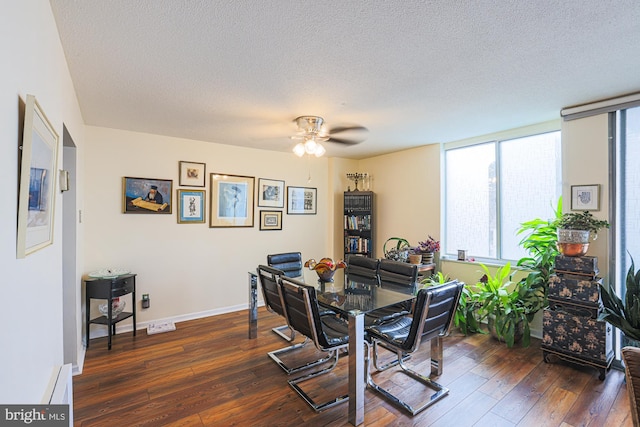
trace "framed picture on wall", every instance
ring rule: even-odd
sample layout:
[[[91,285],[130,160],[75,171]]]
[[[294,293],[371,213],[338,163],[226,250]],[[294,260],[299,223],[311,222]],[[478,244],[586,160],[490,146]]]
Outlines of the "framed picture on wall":
[[[317,188],[287,186],[287,214],[317,214]]]
[[[284,198],[285,200],[284,186],[285,182],[281,180],[276,180],[259,178],[258,183],[258,206],[261,207],[284,208]]]
[[[172,214],[172,208],[173,180],[147,178],[123,177],[123,213],[151,214]]]
[[[596,211],[600,210],[599,203],[599,192],[600,184],[595,184],[593,185],[579,185],[571,186],[571,210]]]
[[[21,163],[19,184],[18,217],[17,246],[17,258],[22,258],[53,243],[54,207],[56,182],[58,178],[57,167],[58,135],[44,113],[33,95],[27,95],[25,105],[23,137],[21,149]]]
[[[254,227],[254,188],[255,178],[247,176],[228,175],[216,173],[210,174],[210,193],[211,191],[209,215],[210,219],[209,227]]]
[[[272,211],[260,210],[260,231],[277,230],[282,230],[282,211]]]
[[[205,187],[206,181],[206,164],[202,163],[183,161],[179,161],[179,185],[182,186],[201,187]]]
[[[195,223],[205,223],[205,190],[187,190],[177,189],[178,213],[178,223],[182,224]]]

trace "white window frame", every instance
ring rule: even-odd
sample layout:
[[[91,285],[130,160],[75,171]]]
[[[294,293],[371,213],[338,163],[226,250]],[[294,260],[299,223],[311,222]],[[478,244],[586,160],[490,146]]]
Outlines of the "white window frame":
[[[488,143],[494,143],[496,161],[499,166],[500,161],[499,142],[539,135],[552,132],[557,132],[561,131],[561,120],[559,119],[533,125],[480,136],[452,142],[441,144],[441,204],[441,237],[446,238],[447,221],[446,202],[446,162],[445,155],[448,150],[473,146]],[[503,265],[509,262],[513,263],[518,260],[502,259],[501,239],[502,227],[500,214],[498,214],[496,220],[496,239],[497,244],[496,253],[497,258],[489,258],[473,256],[474,260],[473,262],[494,265]],[[500,213],[500,177],[501,171],[498,165],[497,173],[496,194],[496,208],[498,213]],[[443,241],[441,259],[449,261],[453,261],[457,260],[457,253],[446,253],[447,244]]]

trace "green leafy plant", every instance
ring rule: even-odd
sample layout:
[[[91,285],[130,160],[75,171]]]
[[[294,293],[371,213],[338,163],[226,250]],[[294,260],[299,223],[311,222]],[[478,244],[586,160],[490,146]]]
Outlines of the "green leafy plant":
[[[500,340],[505,342],[508,347],[512,347],[521,333],[522,346],[527,347],[530,343],[530,329],[526,306],[522,299],[522,282],[514,283],[511,279],[511,264],[508,263],[497,269],[494,276],[485,264],[479,264],[484,272],[484,276],[476,285],[477,298],[480,303],[480,318],[488,318],[490,331]]]
[[[640,270],[636,272],[633,258],[631,258],[631,265],[627,273],[625,285],[626,289],[624,298],[624,302],[609,286],[600,285],[603,310],[599,317],[599,320],[604,320],[619,329],[629,338],[636,340],[640,340]]]
[[[609,228],[610,224],[605,220],[600,220],[596,218],[588,211],[585,211],[580,213],[576,212],[567,213],[561,216],[556,222],[557,229],[584,230],[591,232],[595,241],[598,231],[603,228]]]
[[[462,333],[466,335],[470,335],[476,333],[487,333],[480,326],[481,322],[479,315],[480,303],[478,294],[472,290],[469,285],[464,285],[454,317],[454,325],[459,328]]]
[[[547,220],[538,218],[522,223],[516,235],[524,235],[519,243],[521,247],[527,251],[528,255],[518,260],[517,265],[529,271],[526,277],[520,281],[519,287],[528,320],[531,321],[536,312],[547,306],[547,293],[549,280],[554,271],[555,259],[559,253],[557,247],[557,223],[562,217],[562,197],[560,197],[554,210],[554,218]]]

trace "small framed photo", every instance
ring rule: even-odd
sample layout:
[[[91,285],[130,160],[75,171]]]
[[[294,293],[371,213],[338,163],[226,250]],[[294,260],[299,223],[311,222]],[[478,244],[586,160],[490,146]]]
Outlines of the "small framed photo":
[[[179,161],[179,185],[182,186],[201,187],[205,187],[206,179],[206,164],[202,163],[183,161]]]
[[[155,214],[172,214],[172,204],[173,180],[129,177],[123,177],[123,213],[130,213]]]
[[[228,175],[216,173],[210,173],[210,193],[211,191],[209,216],[210,220],[209,227],[254,227],[254,193],[255,177]]]
[[[275,230],[282,230],[282,211],[270,211],[260,210],[260,231]]]
[[[571,186],[571,210],[596,211],[600,211],[599,200],[599,194],[600,184],[595,184],[593,185],[581,185]]]
[[[284,200],[285,196],[284,189],[284,181],[259,178],[258,183],[258,206],[261,207],[284,208]]]
[[[178,223],[182,224],[193,223],[205,223],[205,190],[187,190],[177,189],[178,211]]]
[[[317,189],[315,188],[287,186],[287,214],[311,214],[313,215],[317,213]]]

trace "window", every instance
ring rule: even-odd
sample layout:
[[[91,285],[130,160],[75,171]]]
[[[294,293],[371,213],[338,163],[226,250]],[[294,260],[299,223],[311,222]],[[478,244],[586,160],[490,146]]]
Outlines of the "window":
[[[470,258],[516,260],[527,254],[517,245],[521,238],[516,232],[522,222],[535,218],[551,218],[558,198],[561,194],[560,155],[560,131],[555,131],[530,136],[499,140],[444,149],[445,167],[445,227],[444,250],[447,255],[456,256],[458,250],[465,250]]]
[[[637,161],[640,157],[640,107],[619,110],[616,114],[616,185],[616,209],[615,234],[617,243],[616,250],[616,284],[618,295],[622,295],[626,274],[631,264],[631,256],[635,263],[635,269],[638,270],[640,263],[640,242],[638,238],[640,234],[640,171],[637,165]]]

